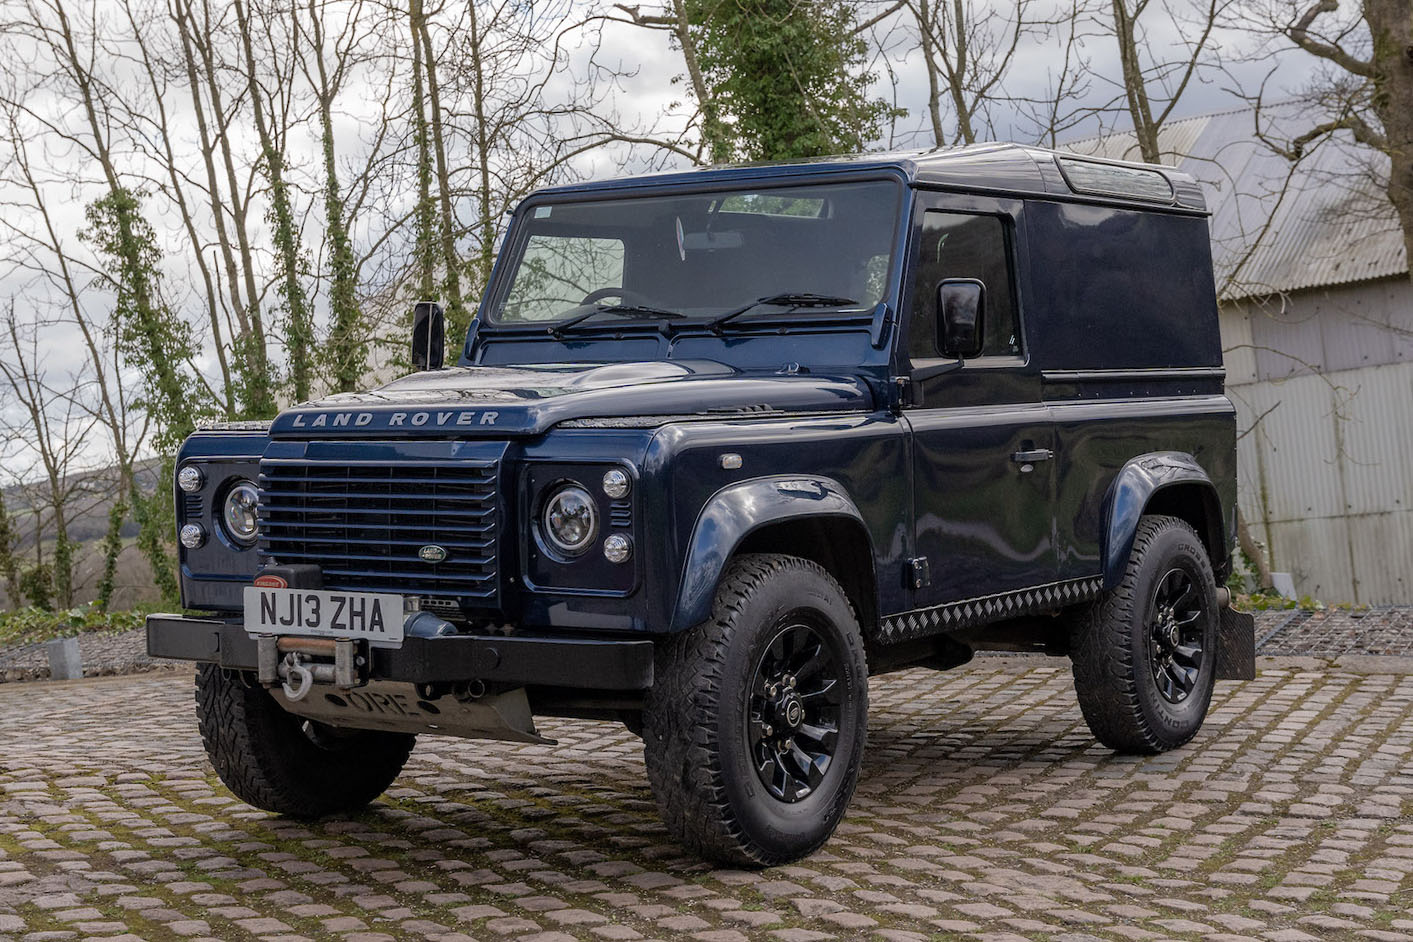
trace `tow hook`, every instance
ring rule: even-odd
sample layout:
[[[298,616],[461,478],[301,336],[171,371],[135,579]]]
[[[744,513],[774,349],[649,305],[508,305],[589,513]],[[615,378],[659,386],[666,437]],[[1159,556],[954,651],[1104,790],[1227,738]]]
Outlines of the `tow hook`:
[[[260,683],[268,687],[283,686],[284,693],[290,700],[297,701],[305,697],[313,684],[331,685],[346,690],[361,686],[367,679],[368,657],[352,639],[301,638],[257,635],[257,673]]]
[[[308,694],[314,682],[314,675],[302,662],[299,654],[292,652],[285,655],[278,672],[283,681],[282,688],[286,697],[292,701],[300,701]]]

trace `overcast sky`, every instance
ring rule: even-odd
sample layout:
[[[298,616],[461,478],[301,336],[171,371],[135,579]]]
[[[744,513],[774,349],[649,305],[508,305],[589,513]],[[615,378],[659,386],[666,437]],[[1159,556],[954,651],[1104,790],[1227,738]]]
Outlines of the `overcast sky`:
[[[666,33],[622,25],[606,26],[597,59],[619,66],[626,76],[612,96],[612,104],[628,126],[655,127],[661,132],[684,125],[694,109],[686,97],[680,53],[670,47]],[[908,110],[874,146],[901,149],[932,146],[926,109],[927,83],[915,41],[902,30],[886,35],[888,58],[874,63],[876,93]],[[1219,30],[1213,39],[1232,71],[1228,75],[1211,69],[1199,76],[1173,114],[1178,117],[1228,109],[1241,104],[1229,91],[1234,78],[1252,88],[1274,64],[1281,67],[1269,85],[1273,90],[1299,86],[1307,61],[1296,55],[1240,66],[1232,64],[1250,51],[1249,40],[1240,33]],[[1058,39],[1028,42],[1017,52],[1008,87],[1014,95],[1041,96],[1058,67],[1062,49]],[[340,101],[339,148],[347,154],[361,145],[368,122],[376,117],[381,91],[375,88],[353,88]],[[31,273],[10,266],[0,268],[0,306],[13,298],[22,320],[45,310],[54,299],[51,287]],[[40,340],[46,368],[55,382],[76,371],[84,359],[74,328],[61,325],[46,329]],[[83,224],[83,206],[104,191],[96,174],[88,187],[56,189],[50,194],[56,219],[71,246]],[[1083,42],[1082,54],[1101,76],[1118,76],[1113,38],[1093,36]],[[583,155],[576,167],[586,177],[622,174],[626,155],[621,150]],[[1158,16],[1150,25],[1149,45],[1166,56],[1180,51],[1178,30]],[[993,111],[999,138],[1029,141],[1030,128],[1001,104]],[[181,256],[174,255],[165,261],[168,289],[180,306],[190,275]],[[306,195],[299,200],[308,212],[304,237],[312,253],[317,246],[322,219],[320,202]],[[60,168],[74,159],[74,150],[36,141],[34,157]],[[659,151],[639,150],[629,169],[656,167],[682,162]],[[578,47],[556,81],[567,83],[582,69],[590,50],[587,38]],[[312,136],[293,142],[290,162],[309,166],[317,159]],[[1117,87],[1096,78],[1089,89],[1089,105],[1114,97]],[[178,220],[159,217],[151,219],[175,249],[183,243],[174,230]],[[178,120],[185,114],[182,91],[173,86],[171,107]],[[1179,12],[1195,6],[1191,0],[1173,0]],[[254,151],[254,140],[241,140],[240,149]],[[214,360],[208,357],[201,366],[214,372]],[[63,111],[69,103],[52,101],[55,111]],[[1098,131],[1093,124],[1071,138]],[[0,255],[8,255],[13,246],[0,246]]]

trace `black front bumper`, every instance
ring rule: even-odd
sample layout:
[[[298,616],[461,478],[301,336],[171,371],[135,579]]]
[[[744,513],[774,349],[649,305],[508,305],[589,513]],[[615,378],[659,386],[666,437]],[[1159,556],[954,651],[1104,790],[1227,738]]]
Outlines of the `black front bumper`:
[[[485,682],[601,690],[645,690],[653,684],[653,646],[652,641],[458,635],[432,638],[407,637],[401,648],[371,648],[371,678],[416,683],[456,682],[477,680]],[[229,669],[257,670],[257,644],[239,623],[158,613],[147,618],[147,650],[150,657],[214,663]]]

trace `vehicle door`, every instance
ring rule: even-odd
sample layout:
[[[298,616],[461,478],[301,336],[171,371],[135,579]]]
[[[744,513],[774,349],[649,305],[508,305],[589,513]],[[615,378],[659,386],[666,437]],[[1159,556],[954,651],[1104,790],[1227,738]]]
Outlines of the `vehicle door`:
[[[909,404],[903,415],[913,437],[914,559],[910,574],[916,609],[1013,592],[1056,581],[1053,506],[1054,433],[1047,408],[1042,403],[1039,371],[1030,366],[1023,331],[1024,299],[1014,260],[1024,257],[1020,201],[923,192],[917,195],[913,226],[910,290],[903,342],[910,373]],[[964,360],[949,354],[939,297],[945,285],[981,284],[979,343]]]

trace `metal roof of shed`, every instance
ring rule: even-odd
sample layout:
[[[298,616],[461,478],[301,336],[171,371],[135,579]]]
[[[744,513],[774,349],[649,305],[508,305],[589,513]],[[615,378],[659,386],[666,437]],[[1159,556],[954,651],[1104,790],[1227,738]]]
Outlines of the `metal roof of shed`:
[[[1162,130],[1159,141],[1165,160],[1198,179],[1209,193],[1215,271],[1222,301],[1401,275],[1409,270],[1397,217],[1383,190],[1389,172],[1387,159],[1338,136],[1310,149],[1295,166],[1255,138],[1255,113],[1250,108],[1173,121]],[[1288,102],[1264,108],[1261,114],[1263,130],[1274,140],[1287,141],[1313,124],[1303,103]],[[1065,144],[1073,153],[1132,160],[1139,152],[1133,133],[1126,132]]]

